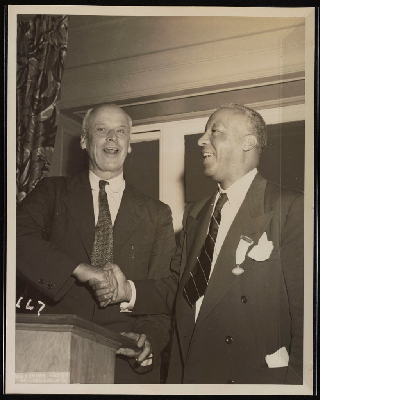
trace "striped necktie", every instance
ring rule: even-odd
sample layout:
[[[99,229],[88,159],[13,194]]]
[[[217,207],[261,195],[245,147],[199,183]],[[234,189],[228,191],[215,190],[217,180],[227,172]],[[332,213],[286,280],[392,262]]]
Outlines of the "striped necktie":
[[[191,272],[189,278],[184,287],[183,294],[190,307],[193,307],[197,300],[204,295],[209,281],[214,250],[216,240],[221,219],[221,211],[223,206],[228,199],[227,194],[226,193],[222,193],[219,198],[215,207],[210,223],[209,229],[203,246],[197,259],[195,266]]]
[[[100,179],[99,184],[99,212],[97,224],[95,228],[95,240],[92,253],[91,261],[91,265],[101,267],[108,261],[113,262],[113,227],[105,187],[109,182]]]

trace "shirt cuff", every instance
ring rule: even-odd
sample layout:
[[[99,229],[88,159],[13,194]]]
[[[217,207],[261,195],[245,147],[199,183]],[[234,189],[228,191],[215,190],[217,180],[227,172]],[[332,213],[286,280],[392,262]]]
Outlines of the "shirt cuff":
[[[146,359],[139,363],[142,366],[148,366],[152,364],[152,361],[153,355],[151,352],[151,355]]]
[[[132,312],[132,310],[134,307],[136,300],[136,289],[134,284],[133,281],[129,280],[128,281],[131,287],[131,293],[132,291],[131,300],[128,302],[124,302],[120,303],[120,312]]]

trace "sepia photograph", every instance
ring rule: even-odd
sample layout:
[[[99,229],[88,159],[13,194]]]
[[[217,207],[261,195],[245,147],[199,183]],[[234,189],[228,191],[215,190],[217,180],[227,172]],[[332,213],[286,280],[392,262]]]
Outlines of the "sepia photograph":
[[[315,391],[315,347],[314,182],[316,8],[8,6],[7,176],[7,292],[6,393],[59,394],[252,394],[312,395]]]

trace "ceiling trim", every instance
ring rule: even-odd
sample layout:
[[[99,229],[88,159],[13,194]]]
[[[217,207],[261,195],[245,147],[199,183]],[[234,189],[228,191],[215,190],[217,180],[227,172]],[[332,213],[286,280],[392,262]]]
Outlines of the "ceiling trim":
[[[84,107],[90,104],[92,105],[106,103],[122,103],[127,99],[132,98],[133,90],[137,97],[148,97],[158,95],[162,95],[164,100],[166,94],[173,92],[188,90],[197,90],[198,96],[203,87],[220,85],[247,80],[265,79],[266,78],[260,70],[254,73],[245,73],[234,77],[238,80],[232,81],[232,76],[228,76],[224,79],[220,77],[213,79],[204,80],[192,85],[184,83],[178,85],[160,86],[143,90],[136,90],[135,83],[122,83],[123,86],[129,86],[135,89],[120,93],[116,92],[112,93],[106,88],[97,89],[97,93],[92,87],[93,92],[80,99],[76,98],[65,100],[65,96],[60,99],[60,109],[68,109],[78,107]],[[299,64],[283,70],[278,68],[273,70],[268,71],[273,77],[280,74],[286,74],[304,72],[304,64]],[[81,92],[89,92],[89,88],[85,87],[80,87]],[[108,82],[108,86],[113,86],[115,82]],[[233,86],[231,90],[235,89]]]
[[[136,99],[128,99],[117,104],[123,108],[126,107],[150,104],[161,103],[167,101],[184,99],[187,98],[196,97],[235,91],[275,85],[285,83],[299,81],[304,81],[304,76],[299,76],[294,78],[280,79],[276,76],[274,80],[265,81],[267,80],[256,80],[257,82],[249,84],[241,84],[228,87],[219,88],[209,89],[203,87],[196,91],[189,91],[189,93],[179,94],[174,94],[177,92],[168,93],[163,96],[157,96],[155,99],[153,95],[146,98],[141,97]],[[91,107],[81,107],[77,110],[72,111],[73,114],[79,116],[83,115]]]
[[[284,83],[289,83],[299,81],[304,81],[305,77],[304,70],[299,72],[281,75],[272,76],[267,78],[247,80],[238,82],[229,82],[225,84],[214,85],[198,88],[164,93],[160,93],[150,96],[141,96],[133,98],[128,98],[120,100],[111,99],[111,102],[116,104],[123,108],[128,107],[145,105],[150,104],[159,104],[164,102],[185,99],[202,96],[213,95],[241,90],[251,89],[260,87],[278,85]],[[86,111],[100,104],[107,102],[97,102],[69,108],[60,108],[60,113],[80,124]]]
[[[279,99],[277,100],[244,104],[254,110],[263,110],[262,115],[267,124],[275,124],[300,120],[304,120],[305,107],[304,96],[299,96],[288,99]],[[157,131],[161,128],[156,124],[161,124],[173,121],[184,121],[199,118],[208,118],[216,109],[205,110],[180,114],[162,116],[145,119],[138,119],[133,122],[133,126],[131,130],[131,136],[140,132]],[[69,134],[79,139],[81,133],[81,129],[77,129],[79,125],[76,121],[72,121],[70,118],[66,117],[62,120],[63,125],[68,120],[74,124],[69,125],[75,128],[68,131]],[[159,136],[159,132],[152,132],[151,140]],[[149,129],[142,129],[148,125]]]
[[[198,45],[187,48],[161,52],[145,56],[133,57],[112,62],[99,63],[94,66],[65,70],[62,81],[62,95],[59,106],[64,109],[108,102],[117,102],[132,98],[151,96],[186,90],[194,90],[199,91],[204,87],[265,78],[304,71],[305,67],[304,60],[305,54],[304,25],[296,28],[280,30],[269,35],[259,34],[221,41],[217,43]]]
[[[168,50],[145,55],[136,56],[79,67],[66,69],[61,83],[62,93],[59,105],[61,113],[81,124],[83,112],[101,103],[116,103],[122,107],[135,106],[143,106],[171,101],[173,102],[200,96],[211,96],[220,94],[226,99],[225,93],[237,90],[253,90],[260,92],[257,88],[269,86],[274,94],[276,85],[305,80],[305,40],[304,23],[294,27],[254,33],[242,36]],[[267,95],[268,101],[262,103],[261,107],[275,107],[285,104],[297,104],[305,99],[294,97],[302,94],[296,89],[288,99],[273,99]],[[135,120],[135,125],[160,120],[164,121],[172,116],[159,115],[142,121]],[[177,111],[174,103],[164,109],[164,113]],[[180,111],[188,111],[187,107],[182,107]],[[148,112],[141,117],[150,117]],[[258,101],[264,98],[256,96]],[[109,24],[113,21],[102,21]]]
[[[133,126],[146,125],[151,124],[162,123],[179,120],[186,120],[196,118],[205,117],[209,117],[216,109],[211,109],[209,110],[204,110],[193,112],[181,114],[170,115],[160,116],[144,119],[138,119],[133,121]],[[261,102],[253,103],[249,103],[245,105],[255,110],[266,109],[271,109],[291,107],[298,106],[304,106],[304,96],[297,96],[292,98],[284,99],[280,99]],[[299,119],[305,119],[303,117]],[[287,122],[286,120],[281,122]]]

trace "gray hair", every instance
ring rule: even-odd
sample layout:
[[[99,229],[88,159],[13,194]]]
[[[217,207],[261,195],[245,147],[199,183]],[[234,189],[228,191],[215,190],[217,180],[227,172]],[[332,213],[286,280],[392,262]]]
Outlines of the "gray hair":
[[[234,103],[225,103],[217,109],[229,108],[239,110],[246,118],[250,127],[251,132],[256,136],[257,140],[257,146],[259,154],[263,152],[267,145],[267,127],[265,122],[261,115],[256,111],[243,105]]]
[[[91,109],[87,110],[82,123],[82,137],[85,137],[89,129],[90,124],[92,119],[95,114],[94,112],[102,108],[111,107],[116,108],[123,112],[127,118],[129,124],[129,128],[132,128],[132,122],[133,124],[131,117],[119,106],[115,104],[102,104]]]

